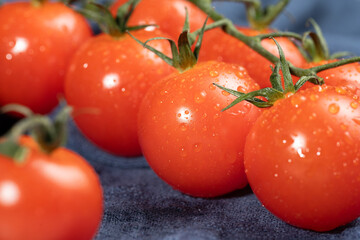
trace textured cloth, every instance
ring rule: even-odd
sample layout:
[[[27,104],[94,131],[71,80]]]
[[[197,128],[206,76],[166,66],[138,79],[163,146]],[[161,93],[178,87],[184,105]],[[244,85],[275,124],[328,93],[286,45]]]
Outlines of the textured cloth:
[[[87,141],[77,129],[73,122],[70,122],[68,147],[82,155],[93,165],[100,177],[104,192],[104,214],[102,224],[95,239],[161,239],[165,240],[200,239],[316,239],[360,239],[360,221],[358,220],[330,232],[320,233],[304,230],[291,226],[280,220],[267,211],[256,198],[249,187],[218,198],[210,199],[194,198],[183,194],[173,189],[157,177],[155,173],[151,170],[143,157],[133,158],[122,158],[105,153]],[[338,51],[350,51],[359,56],[360,24],[360,0],[319,0],[315,1],[297,0],[292,0],[285,12],[272,25],[275,29],[294,31],[301,33],[307,30],[305,23],[311,17],[315,19],[322,28],[329,45],[331,52]],[[222,13],[229,17],[237,24],[246,24],[244,9],[242,4],[218,2],[213,5]]]

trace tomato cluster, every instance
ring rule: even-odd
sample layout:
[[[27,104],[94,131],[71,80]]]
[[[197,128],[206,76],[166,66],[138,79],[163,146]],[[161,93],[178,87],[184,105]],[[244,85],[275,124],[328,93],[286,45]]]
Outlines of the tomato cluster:
[[[316,61],[303,54],[300,41],[292,41],[284,35],[273,40],[256,38],[259,34],[278,33],[270,29],[254,29],[237,26],[224,28],[226,33],[217,28],[194,36],[187,32],[204,27],[206,14],[192,2],[202,7],[205,2],[180,0],[128,0],[118,0],[108,9],[100,5],[91,3],[80,12],[99,23],[104,33],[93,36],[84,18],[64,4],[38,1],[6,4],[0,8],[0,105],[15,103],[26,105],[35,113],[47,113],[55,107],[59,96],[64,95],[68,104],[74,108],[73,119],[84,135],[97,146],[113,154],[126,157],[143,155],[156,174],[175,189],[194,197],[216,197],[244,187],[249,183],[254,193],[266,208],[281,219],[295,226],[318,231],[328,231],[360,217],[360,109],[359,105],[360,67],[357,62],[318,72],[318,66],[339,61],[326,58]],[[30,152],[20,168],[0,149],[0,238],[21,238],[28,235],[40,240],[45,236],[52,239],[88,239],[95,235],[102,213],[101,187],[96,175],[81,157],[63,148],[41,151],[42,142],[20,138],[18,149],[26,148]],[[46,224],[47,233],[25,227],[30,215],[38,227]],[[325,80],[325,85],[317,86],[307,81],[299,91],[300,82],[311,79],[314,83],[321,78]],[[253,42],[249,44],[234,37],[234,32]],[[30,194],[30,183],[41,187]],[[4,191],[12,191],[12,199],[5,198]],[[39,197],[42,191],[52,192],[45,198]],[[23,25],[16,24],[15,18],[25,19]],[[34,201],[39,210],[31,216]],[[24,229],[15,235],[15,229]],[[217,24],[212,19],[207,24]]]

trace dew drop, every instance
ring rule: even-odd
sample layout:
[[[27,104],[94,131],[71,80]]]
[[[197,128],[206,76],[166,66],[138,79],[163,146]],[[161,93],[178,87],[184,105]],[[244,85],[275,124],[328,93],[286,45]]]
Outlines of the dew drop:
[[[341,129],[345,131],[349,128],[348,127],[346,124],[342,123],[341,122],[340,127]]]
[[[345,89],[341,87],[336,87],[335,90],[337,93],[342,95],[346,94],[346,89]]]
[[[219,75],[220,74],[216,71],[210,71],[209,73],[211,77],[218,77]]]
[[[223,90],[222,93],[222,95],[227,96],[231,95],[230,94],[229,92]]]
[[[201,144],[194,144],[194,152],[200,152],[201,150]]]
[[[242,71],[238,71],[237,73],[236,71],[236,76],[241,79],[242,77],[243,79],[244,75]]]
[[[169,92],[166,90],[164,90],[160,92],[160,95],[165,95]]]
[[[206,95],[206,91],[202,91],[197,95],[196,95],[194,99],[196,103],[200,103],[204,102],[207,94]]]
[[[242,93],[246,92],[244,88],[242,86],[238,86],[237,89],[238,92],[244,92]]]
[[[310,99],[311,101],[315,101],[319,99],[319,96],[316,94],[312,94],[311,96],[310,94]]]
[[[181,123],[179,126],[180,130],[184,132],[185,131],[187,130],[187,125],[185,123]]]
[[[7,55],[5,56],[7,60],[11,60],[13,56],[11,55],[13,54],[7,53],[9,54],[5,54]]]
[[[88,67],[88,63],[84,63],[83,66],[84,69],[87,69]]]
[[[210,90],[215,90],[216,88],[216,86],[212,84],[210,84],[209,87]]]
[[[182,157],[186,157],[187,155],[187,154],[184,147],[181,147],[180,150],[180,156]]]
[[[354,101],[350,103],[351,108],[356,109],[358,108],[358,103]]]
[[[334,103],[333,103],[329,105],[328,110],[331,114],[337,114],[340,110],[340,108],[338,104]]]

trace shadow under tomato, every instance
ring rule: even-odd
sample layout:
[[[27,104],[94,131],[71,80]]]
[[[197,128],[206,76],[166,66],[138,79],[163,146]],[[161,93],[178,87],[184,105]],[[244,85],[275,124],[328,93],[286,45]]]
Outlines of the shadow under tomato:
[[[0,136],[4,135],[19,119],[19,118],[6,114],[0,114]]]
[[[248,184],[247,186],[241,189],[233,191],[233,192],[220,196],[213,198],[216,199],[230,199],[234,198],[243,197],[247,195],[253,194],[252,190]]]

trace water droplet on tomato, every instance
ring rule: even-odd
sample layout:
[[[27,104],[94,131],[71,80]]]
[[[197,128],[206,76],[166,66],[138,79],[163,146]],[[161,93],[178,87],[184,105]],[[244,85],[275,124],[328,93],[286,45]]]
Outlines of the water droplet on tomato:
[[[8,53],[8,55],[7,53],[5,57],[6,59],[7,60],[12,60],[13,57],[12,54]]]
[[[216,71],[210,71],[209,73],[211,77],[218,77],[219,75],[220,74]]]
[[[237,89],[238,92],[242,92],[242,93],[246,92],[244,88],[242,86],[238,86]]]
[[[88,63],[84,63],[83,66],[84,69],[87,69],[88,67]]]
[[[184,132],[185,131],[187,130],[187,125],[185,123],[181,123],[179,126],[180,130]]]
[[[310,96],[310,100],[315,101],[319,99],[319,96],[316,94],[311,94]]]
[[[278,177],[278,174],[276,173],[275,172],[274,177]]]
[[[328,110],[331,114],[337,114],[340,110],[340,106],[338,104],[334,103],[333,103],[329,105]]]
[[[204,102],[207,94],[206,95],[206,91],[201,91],[200,93],[196,95],[194,99],[196,103],[200,103]]]
[[[181,147],[180,150],[180,156],[182,157],[186,157],[187,155],[187,154],[184,147]]]
[[[301,103],[306,100],[306,97],[305,96],[301,96],[299,97],[296,95],[294,95],[291,99],[291,104],[296,108],[298,108]]]
[[[215,110],[218,111],[221,109],[220,106],[220,104],[218,102],[214,107]]]
[[[211,90],[215,90],[216,88],[216,86],[215,85],[211,83],[209,86],[210,91]]]
[[[169,92],[166,90],[162,90],[160,93],[160,95],[165,95]]]
[[[326,134],[329,136],[332,136],[334,133],[334,131],[329,125],[326,130]]]
[[[350,103],[351,108],[356,109],[357,109],[359,104],[356,102],[354,101]]]
[[[345,131],[349,128],[348,127],[346,124],[342,123],[341,122],[340,127],[341,129]]]
[[[238,71],[237,73],[236,71],[236,76],[241,79],[245,76],[244,75],[242,71]]]
[[[230,95],[230,93],[224,90],[221,92],[223,94],[221,95],[228,96]]]
[[[198,144],[194,144],[194,152],[200,152],[201,150],[201,145],[199,142]]]
[[[347,92],[345,88],[341,87],[336,87],[335,90],[337,93],[343,95],[347,93],[345,92]]]

